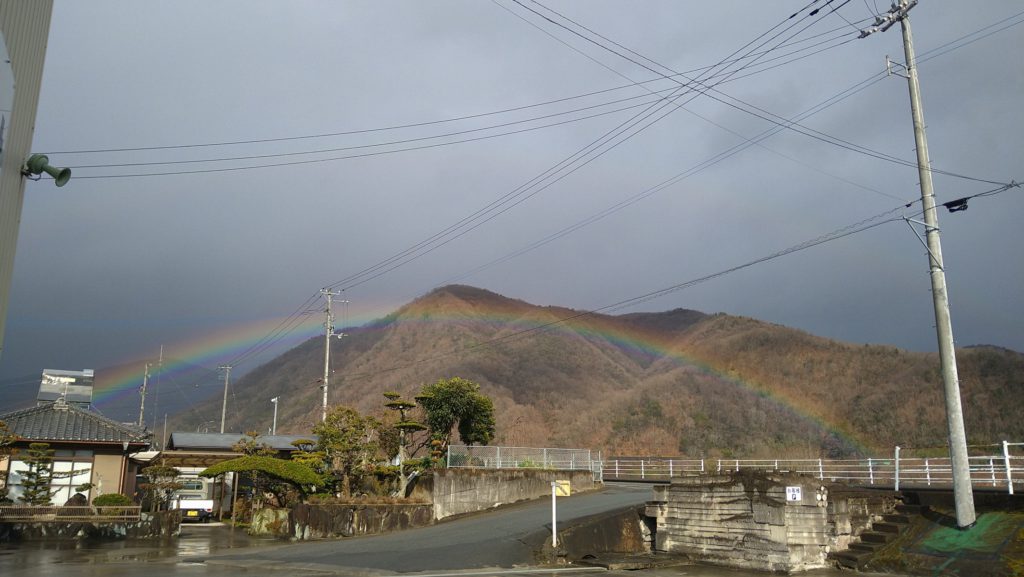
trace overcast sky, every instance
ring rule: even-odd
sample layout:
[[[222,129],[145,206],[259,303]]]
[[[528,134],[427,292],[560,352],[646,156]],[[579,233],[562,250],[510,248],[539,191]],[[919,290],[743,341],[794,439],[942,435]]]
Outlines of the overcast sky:
[[[33,149],[73,169],[71,182],[59,190],[48,180],[27,185],[0,378],[8,381],[49,368],[98,368],[155,356],[163,343],[169,357],[183,357],[190,343],[286,317],[317,292],[424,241],[511,193],[522,201],[425,255],[346,290],[350,323],[378,317],[437,286],[458,281],[538,304],[592,309],[735,267],[919,199],[917,169],[880,157],[915,161],[906,81],[899,76],[877,79],[887,56],[904,61],[899,26],[857,41],[858,27],[887,1],[836,1],[812,17],[803,2],[603,2],[528,1],[118,2],[55,1]],[[936,350],[926,255],[910,227],[902,219],[700,284],[621,312],[681,308],[746,315],[844,341],[888,344],[915,350]],[[1024,18],[1020,1],[922,0],[912,14],[920,73],[933,167],[982,181],[937,174],[934,185],[940,203],[1024,179],[1024,64]],[[967,212],[939,213],[957,345],[994,344],[1024,351],[1023,191],[1015,189],[971,200]],[[651,117],[647,128],[545,188],[520,188],[647,108],[652,92],[678,98]],[[777,126],[765,119],[792,119],[852,87],[861,89],[800,122],[799,132],[786,129],[751,146],[746,142]],[[638,196],[644,197],[542,247],[467,274]],[[661,76],[671,70],[716,87],[707,95],[689,92]],[[236,161],[85,168],[89,166],[252,157]],[[209,366],[238,359],[236,349],[206,360]],[[528,7],[592,39],[593,43],[531,12]],[[683,173],[689,176],[644,196],[652,187]],[[888,216],[919,218],[916,205]],[[88,154],[80,151],[190,146]]]

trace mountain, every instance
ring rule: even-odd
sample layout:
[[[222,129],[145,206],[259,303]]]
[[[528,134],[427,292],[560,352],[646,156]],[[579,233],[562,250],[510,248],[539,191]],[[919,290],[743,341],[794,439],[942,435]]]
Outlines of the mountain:
[[[937,355],[904,351],[891,347],[842,343],[749,318],[684,310],[611,316],[531,304],[472,287],[455,285],[437,289],[371,324],[347,331],[344,340],[331,342],[330,402],[351,405],[366,413],[382,413],[383,392],[395,390],[411,396],[425,384],[455,375],[475,381],[496,402],[497,444],[517,446],[586,447],[626,455],[837,457],[858,454],[888,454],[894,446],[929,448],[945,444],[945,413]],[[322,338],[308,341],[239,379],[229,402],[228,430],[268,429],[271,425],[273,397],[279,397],[278,432],[307,433],[320,416],[324,342]],[[1023,408],[1024,354],[994,347],[974,347],[958,351],[965,420],[971,445],[1024,439],[1024,424],[1018,417]],[[220,402],[212,402],[175,424],[194,429],[197,420],[219,418]]]

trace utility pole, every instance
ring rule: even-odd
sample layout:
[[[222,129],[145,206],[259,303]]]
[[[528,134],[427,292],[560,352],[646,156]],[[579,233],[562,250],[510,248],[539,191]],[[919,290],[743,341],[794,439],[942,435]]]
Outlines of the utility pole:
[[[154,388],[155,396],[153,414],[154,412],[153,430],[155,431],[157,427],[157,419],[161,388],[161,382],[164,346],[162,344],[160,348],[157,367],[156,378],[156,383]]]
[[[861,32],[861,39],[877,31],[885,32],[899,20],[902,29],[908,82],[916,145],[924,224],[928,254],[939,354],[943,379],[957,524],[960,529],[968,529],[976,523],[976,519],[959,385],[951,320],[944,271],[935,199],[927,144],[914,47],[908,13],[917,4],[917,0],[898,0],[886,15],[877,17],[873,27]]]
[[[149,373],[150,364],[146,363],[144,367],[144,376],[143,383],[140,389],[140,394],[141,400],[140,404],[139,427],[144,427],[144,409]]]
[[[222,414],[220,428],[220,432],[222,435],[225,431],[226,410],[230,373],[232,366],[230,365],[219,366],[218,368],[225,371],[224,392],[222,406]]]
[[[322,392],[322,422],[326,421],[328,405],[328,392],[330,369],[330,339],[334,336],[341,338],[344,334],[334,332],[334,320],[332,310],[332,300],[334,296],[339,296],[341,292],[334,292],[324,287],[320,292],[326,299],[326,317],[324,325],[325,329],[325,343],[324,366],[323,378],[321,386]]]
[[[279,397],[275,397],[271,399],[271,404],[272,402],[274,406],[273,419],[271,433],[272,435],[276,435],[276,427],[278,407]]]

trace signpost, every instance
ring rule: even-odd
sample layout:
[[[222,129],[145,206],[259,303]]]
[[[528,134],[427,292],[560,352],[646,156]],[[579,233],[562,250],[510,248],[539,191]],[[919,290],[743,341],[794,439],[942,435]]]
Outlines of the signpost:
[[[556,501],[558,496],[566,497],[571,495],[571,484],[569,480],[556,480],[551,482],[552,494],[552,546],[553,550],[558,547],[557,532],[557,508]]]

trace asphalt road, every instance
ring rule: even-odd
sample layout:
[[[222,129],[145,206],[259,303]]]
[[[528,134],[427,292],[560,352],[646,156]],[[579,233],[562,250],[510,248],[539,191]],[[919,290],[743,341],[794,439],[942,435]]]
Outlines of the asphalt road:
[[[181,538],[160,545],[147,542],[13,543],[0,545],[0,577],[213,577],[241,575],[248,577],[299,577],[333,575],[364,577],[411,573],[410,577],[663,577],[761,577],[763,573],[712,567],[687,566],[632,572],[580,567],[537,567],[532,555],[550,534],[550,499],[541,499],[424,528],[368,537],[286,544],[276,540],[251,538],[242,531],[216,525],[183,525]],[[559,527],[590,515],[640,504],[651,498],[650,485],[609,485],[603,491],[558,499]],[[832,569],[807,572],[806,577],[841,577],[846,574]]]
[[[386,572],[414,572],[499,567],[508,568],[535,565],[534,553],[550,533],[551,510],[550,499],[540,499],[480,514],[440,523],[434,526],[373,536],[327,541],[305,542],[281,547],[265,548],[207,558],[207,564],[225,564],[239,567],[288,566],[298,570],[337,568],[376,570]],[[647,485],[610,485],[600,491],[558,499],[558,523],[564,523],[598,513],[642,504],[651,499],[651,488]]]

